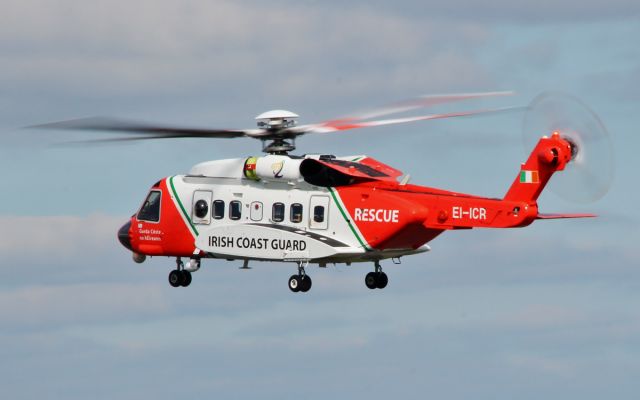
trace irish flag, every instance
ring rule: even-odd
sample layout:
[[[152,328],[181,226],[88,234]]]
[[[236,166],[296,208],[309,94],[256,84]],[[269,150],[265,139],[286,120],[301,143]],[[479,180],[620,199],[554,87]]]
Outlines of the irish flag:
[[[521,170],[520,175],[520,183],[539,183],[539,176],[538,171],[525,170]]]

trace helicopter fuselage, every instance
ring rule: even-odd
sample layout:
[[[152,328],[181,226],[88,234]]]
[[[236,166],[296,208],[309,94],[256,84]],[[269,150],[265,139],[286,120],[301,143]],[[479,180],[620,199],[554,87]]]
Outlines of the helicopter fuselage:
[[[201,258],[244,260],[245,268],[249,260],[297,262],[301,273],[290,280],[290,288],[296,292],[299,284],[308,291],[310,279],[304,287],[304,267],[310,262],[324,267],[329,263],[375,262],[376,271],[370,287],[385,287],[387,282],[379,264],[380,260],[421,253],[430,250],[428,243],[446,230],[481,228],[510,228],[527,226],[537,219],[572,218],[593,216],[588,214],[538,214],[537,198],[553,174],[565,167],[575,154],[573,144],[556,134],[541,138],[527,161],[523,164],[504,198],[488,198],[409,184],[400,171],[369,157],[302,156],[272,155],[205,162],[194,166],[188,174],[167,177],[154,184],[141,208],[117,233],[121,243],[134,253],[134,260],[142,262],[145,256],[168,256],[177,258],[178,266],[172,284],[184,286],[180,257],[190,257],[186,272],[199,270]]]

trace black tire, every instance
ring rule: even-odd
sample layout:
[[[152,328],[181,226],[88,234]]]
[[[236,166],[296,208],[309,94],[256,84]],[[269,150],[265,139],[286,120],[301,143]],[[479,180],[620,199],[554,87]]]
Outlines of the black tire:
[[[302,283],[300,277],[297,275],[292,275],[289,279],[288,283],[289,289],[293,292],[300,292]]]
[[[182,279],[181,286],[184,287],[188,287],[192,281],[192,274],[188,271],[183,270],[182,272],[181,270],[182,275]]]
[[[367,274],[365,278],[365,282],[366,286],[370,289],[376,289],[377,287],[377,277],[376,273],[372,272],[371,272]]]
[[[380,272],[377,277],[377,288],[379,289],[383,289],[387,286],[388,282],[388,278],[385,272]]]
[[[172,271],[171,271],[168,278],[169,282],[172,287],[177,287],[181,286],[183,280],[183,276],[181,272],[182,271],[174,270]]]
[[[312,283],[310,276],[306,275],[305,275],[302,280],[302,284],[300,290],[302,292],[307,292],[311,289]]]

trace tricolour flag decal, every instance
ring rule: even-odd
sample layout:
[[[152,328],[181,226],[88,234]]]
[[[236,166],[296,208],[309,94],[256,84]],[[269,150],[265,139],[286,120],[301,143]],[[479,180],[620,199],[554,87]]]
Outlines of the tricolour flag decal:
[[[539,183],[539,175],[538,171],[521,170],[520,175],[520,183]]]

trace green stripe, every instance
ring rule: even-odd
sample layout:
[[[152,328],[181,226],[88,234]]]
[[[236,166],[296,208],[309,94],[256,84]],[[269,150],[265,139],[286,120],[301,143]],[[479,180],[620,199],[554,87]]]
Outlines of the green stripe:
[[[200,235],[199,234],[196,228],[192,222],[183,205],[181,202],[174,185],[173,180],[174,176],[172,176],[169,180],[172,191],[175,198],[182,212],[196,236]]]
[[[353,159],[352,162],[357,162],[367,157],[357,157]]]
[[[340,202],[339,202],[333,189],[329,187],[329,190],[335,203],[352,232],[362,247],[364,247],[366,250],[370,250],[370,248],[363,240],[358,234],[347,215],[343,208],[341,207]]]
[[[520,174],[520,183],[525,183],[526,181],[526,171],[522,170]]]

